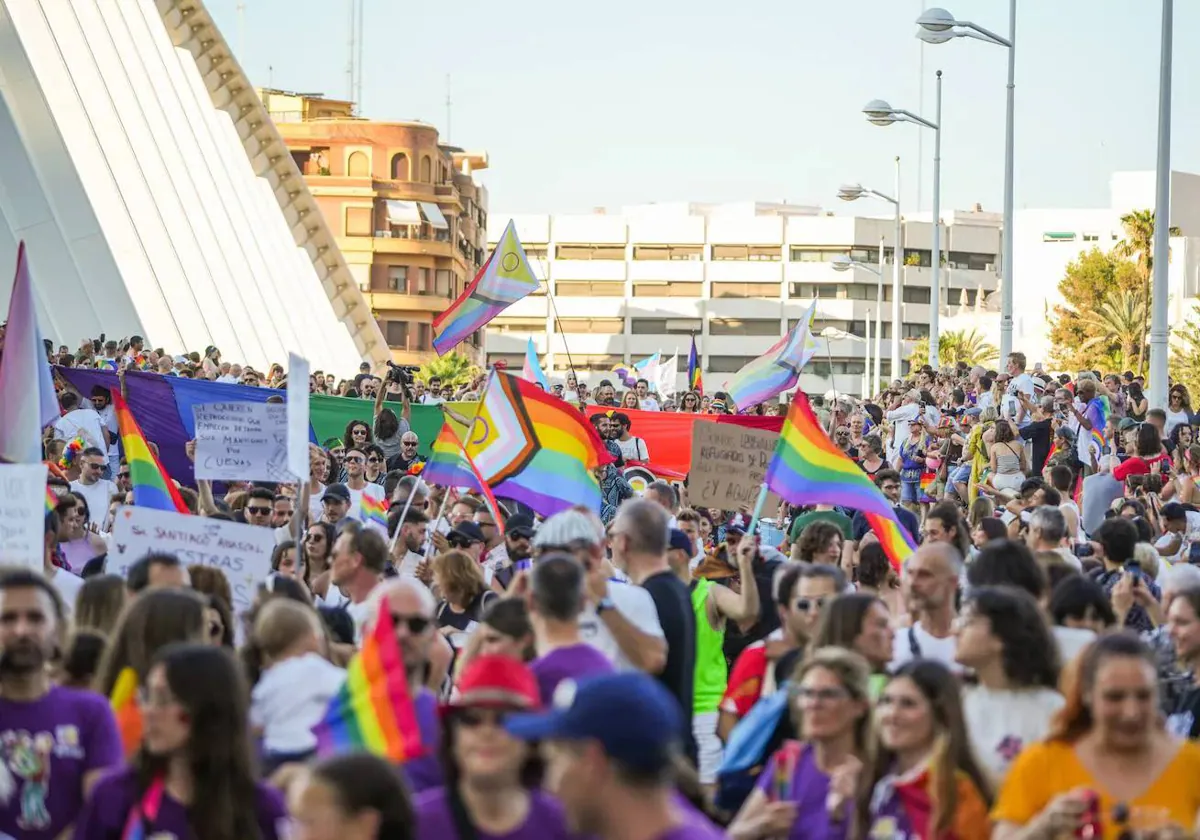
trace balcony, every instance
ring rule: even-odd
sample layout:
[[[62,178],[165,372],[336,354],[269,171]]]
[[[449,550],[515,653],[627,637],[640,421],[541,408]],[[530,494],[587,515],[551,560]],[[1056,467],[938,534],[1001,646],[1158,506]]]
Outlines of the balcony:
[[[420,295],[391,291],[369,290],[363,294],[373,311],[397,311],[401,312],[412,311],[439,313],[446,309],[451,300],[445,296],[437,295]]]
[[[448,238],[442,240],[431,235],[423,235],[404,237],[395,235],[392,231],[377,231],[377,236],[344,236],[336,238],[339,246],[345,253],[370,253],[416,255],[466,259]]]

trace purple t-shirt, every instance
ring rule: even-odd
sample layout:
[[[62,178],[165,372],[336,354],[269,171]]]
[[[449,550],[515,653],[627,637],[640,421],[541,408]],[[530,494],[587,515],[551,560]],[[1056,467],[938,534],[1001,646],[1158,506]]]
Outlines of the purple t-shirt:
[[[554,691],[558,684],[565,679],[578,679],[589,676],[612,673],[614,669],[608,658],[594,647],[585,642],[553,650],[530,663],[530,668],[538,682],[542,703],[548,707],[551,703]]]
[[[477,840],[566,840],[572,836],[567,828],[562,807],[554,797],[540,790],[530,791],[531,799],[529,814],[524,824],[513,831],[500,835],[477,831]],[[442,787],[421,792],[415,798],[414,808],[417,820],[417,840],[441,840],[458,837],[449,802],[446,789]]]
[[[414,700],[414,708],[425,751],[422,755],[401,765],[401,769],[412,792],[417,793],[444,784],[444,776],[439,757],[440,737],[440,724],[437,698],[430,690],[422,688]]]
[[[792,840],[804,840],[809,837],[818,840],[836,840],[846,835],[846,822],[831,824],[826,807],[826,802],[829,790],[829,777],[816,766],[814,749],[804,744],[796,761],[785,799],[797,804],[797,818],[788,837]],[[778,752],[769,759],[755,786],[772,798],[777,798],[774,774]]]
[[[139,804],[143,794],[139,789],[136,768],[125,766],[108,774],[98,782],[75,828],[73,840],[121,840],[130,812]],[[255,783],[255,814],[263,840],[277,840],[288,835],[288,817],[280,793],[261,783]],[[160,840],[181,840],[195,836],[189,824],[186,806],[164,793],[155,820],[145,822],[145,836]]]
[[[16,789],[7,801],[0,800],[0,838],[17,837],[23,840],[53,839],[74,822],[84,806],[83,783],[85,774],[118,765],[124,758],[118,730],[107,700],[98,694],[54,686],[43,698],[31,703],[0,699],[0,758]]]
[[[656,840],[724,840],[726,834],[709,822],[688,821],[660,835]]]

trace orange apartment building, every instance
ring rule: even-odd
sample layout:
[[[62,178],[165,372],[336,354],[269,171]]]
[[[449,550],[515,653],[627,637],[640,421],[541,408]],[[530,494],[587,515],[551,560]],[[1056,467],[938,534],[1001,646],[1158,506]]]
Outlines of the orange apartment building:
[[[350,268],[370,304],[397,363],[418,365],[433,357],[431,320],[459,295],[486,258],[487,190],[472,175],[488,165],[487,155],[441,144],[436,127],[420,122],[387,122],[354,117],[353,102],[271,89],[258,91],[324,214]],[[477,333],[457,348],[481,362],[482,333]]]

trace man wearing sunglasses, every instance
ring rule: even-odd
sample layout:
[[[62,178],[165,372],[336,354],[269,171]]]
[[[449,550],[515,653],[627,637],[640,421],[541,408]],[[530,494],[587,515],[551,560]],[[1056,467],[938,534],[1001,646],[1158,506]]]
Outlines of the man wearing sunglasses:
[[[419,438],[416,433],[410,430],[404,432],[400,437],[399,452],[387,460],[387,467],[389,471],[396,470],[407,473],[412,466],[423,461],[418,452],[419,444]]]
[[[471,556],[477,563],[481,562],[486,541],[482,529],[473,522],[462,522],[454,528],[446,535],[446,539],[451,549],[462,550]]]
[[[355,623],[356,643],[361,642],[362,629],[368,618],[371,605],[376,602],[370,596],[383,580],[389,546],[381,534],[354,521],[346,523],[335,542],[331,565],[331,583],[339,588],[351,601],[345,608]]]
[[[350,496],[350,503],[347,515],[354,519],[358,519],[361,508],[361,503],[364,493],[369,494],[373,499],[381,500],[385,498],[385,491],[381,485],[370,482],[366,479],[367,454],[365,448],[352,447],[347,449],[343,461],[347,476],[345,484]]]

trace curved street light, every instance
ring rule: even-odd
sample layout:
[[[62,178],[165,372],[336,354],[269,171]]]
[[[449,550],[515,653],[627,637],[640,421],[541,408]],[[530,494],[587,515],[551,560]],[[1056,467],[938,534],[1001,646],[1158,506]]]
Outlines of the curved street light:
[[[940,170],[942,83],[942,73],[939,69],[937,75],[935,121],[931,121],[909,111],[895,108],[883,100],[871,100],[862,110],[870,123],[886,127],[895,122],[909,122],[935,131],[932,222],[932,276],[930,307],[930,363],[934,369],[938,368],[938,340],[939,336],[941,243],[940,234]],[[900,376],[895,347],[893,353],[893,378]],[[902,331],[902,324],[895,322],[893,342],[898,342]],[[893,318],[897,317],[896,308],[900,294],[894,289]],[[896,250],[897,274],[899,271],[899,239],[897,239]]]
[[[958,38],[971,38],[1009,49],[1007,70],[1002,255],[1000,350],[1000,358],[1005,360],[1012,351],[1013,313],[1014,292],[1013,287],[1014,170],[1014,121],[1016,0],[1009,0],[1009,36],[1005,38],[970,21],[958,20],[944,8],[928,8],[915,20],[919,28],[917,37],[926,43],[939,44]]]

